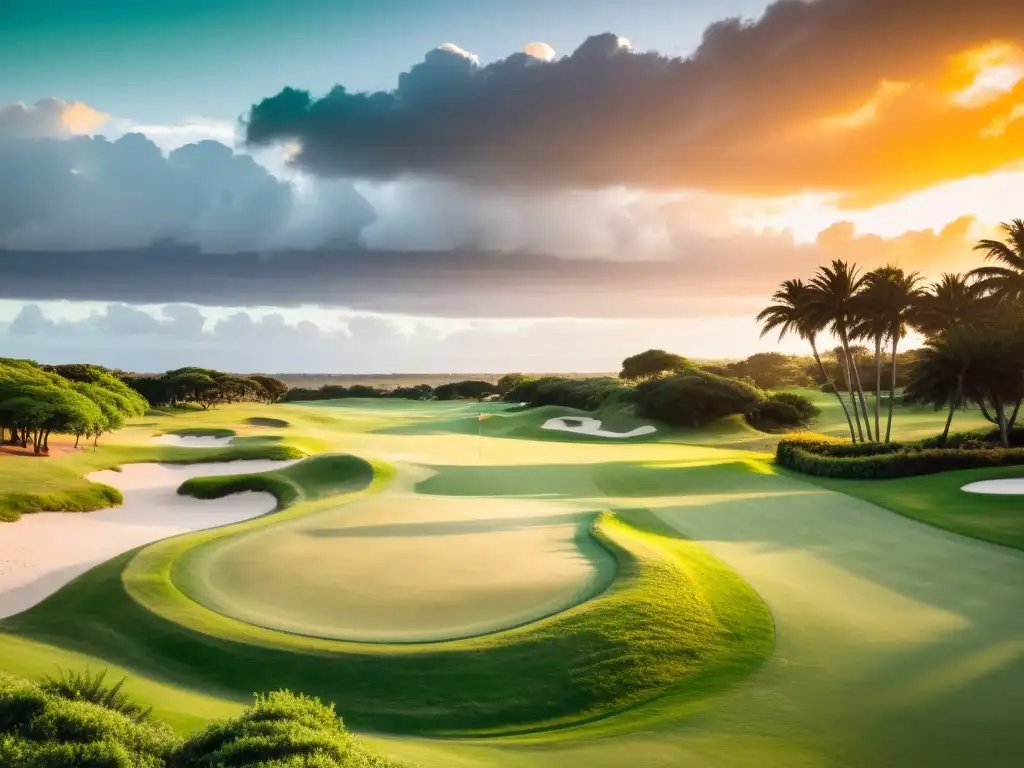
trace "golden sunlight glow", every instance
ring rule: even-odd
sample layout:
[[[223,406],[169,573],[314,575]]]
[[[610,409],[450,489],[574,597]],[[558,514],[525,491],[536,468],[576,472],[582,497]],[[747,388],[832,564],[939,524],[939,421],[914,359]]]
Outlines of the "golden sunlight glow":
[[[890,81],[882,81],[879,86],[878,91],[865,103],[851,112],[844,114],[825,117],[819,121],[819,125],[826,130],[853,130],[872,123],[878,118],[879,109],[907,90],[910,84]]]
[[[107,120],[109,116],[81,102],[73,102],[61,114],[61,122],[69,133],[90,133]]]
[[[1024,77],[1024,51],[1012,44],[998,42],[960,54],[954,58],[950,73],[950,85],[954,92],[952,99],[953,103],[964,108],[975,108],[987,104],[1012,90]]]
[[[984,231],[998,223],[1020,215],[1019,201],[1024,198],[1024,167],[1006,169],[995,173],[968,177],[937,185],[884,204],[860,210],[841,209],[833,196],[818,194],[809,194],[760,201],[748,200],[738,202],[733,208],[733,221],[736,226],[763,233],[789,231],[797,242],[806,243],[814,242],[818,235],[837,222],[853,222],[858,233],[893,238],[910,231],[925,230],[939,230],[964,216],[976,219],[979,232]]]

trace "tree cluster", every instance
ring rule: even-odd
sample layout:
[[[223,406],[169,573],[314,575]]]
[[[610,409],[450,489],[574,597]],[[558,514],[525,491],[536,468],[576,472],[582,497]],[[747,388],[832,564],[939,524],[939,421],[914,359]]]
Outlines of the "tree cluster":
[[[845,413],[852,442],[890,443],[895,390],[897,386],[898,346],[910,328],[921,332],[929,340],[910,365],[906,391],[909,399],[949,408],[943,438],[947,437],[955,408],[969,402],[977,404],[986,418],[998,427],[1003,446],[1009,446],[1009,433],[1016,422],[1024,392],[1024,245],[1024,220],[1018,219],[1003,225],[1006,241],[982,239],[975,247],[989,262],[965,274],[949,274],[925,287],[920,276],[890,265],[865,274],[842,260],[820,267],[808,283],[798,279],[784,281],[773,296],[773,303],[757,315],[765,333],[795,334],[810,343],[821,383],[834,392]],[[841,342],[836,354],[840,376],[829,373],[817,349],[817,338],[828,331]],[[866,383],[853,341],[864,340],[873,347],[873,376]],[[888,412],[884,432],[880,417],[883,370],[889,374]],[[872,388],[875,392],[873,419],[864,392]],[[883,364],[884,349],[890,358],[887,369]]]
[[[222,403],[233,403],[246,401],[272,403],[280,401],[289,390],[285,383],[275,378],[263,375],[238,375],[200,367],[185,367],[169,371],[159,376],[142,376],[124,373],[125,382],[148,401],[149,405],[176,407],[192,404],[198,405],[205,410]]]
[[[143,415],[148,407],[146,401],[106,369],[89,365],[41,366],[33,361],[0,358],[0,443],[7,441],[25,448],[31,445],[35,455],[49,452],[49,436],[54,433],[74,435],[76,448],[82,437],[91,438],[95,446],[101,435],[120,428],[127,418]]]

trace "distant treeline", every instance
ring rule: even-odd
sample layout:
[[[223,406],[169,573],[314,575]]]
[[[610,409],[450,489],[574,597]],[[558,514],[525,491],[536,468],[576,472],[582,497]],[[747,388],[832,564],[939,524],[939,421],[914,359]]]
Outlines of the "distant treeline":
[[[206,409],[220,403],[231,403],[247,401],[270,403],[277,402],[288,390],[287,385],[275,378],[262,375],[238,375],[200,367],[185,367],[169,371],[159,376],[141,375],[119,372],[126,384],[145,398],[150,405],[171,407],[194,404]]]
[[[367,385],[357,384],[348,387],[328,384],[315,389],[301,388],[292,388],[280,398],[280,402],[296,402],[320,400],[355,398],[393,398],[413,400],[429,400],[480,399],[499,394],[501,390],[499,385],[480,380],[469,380],[442,384],[436,387],[424,384],[386,389]]]

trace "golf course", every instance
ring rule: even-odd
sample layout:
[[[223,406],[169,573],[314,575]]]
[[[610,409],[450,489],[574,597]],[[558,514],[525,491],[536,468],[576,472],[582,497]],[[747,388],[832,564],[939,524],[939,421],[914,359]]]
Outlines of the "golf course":
[[[25,570],[20,599],[0,591],[0,671],[35,680],[57,668],[105,670],[128,678],[123,690],[183,734],[242,711],[254,692],[286,688],[332,701],[348,726],[376,753],[423,768],[491,766],[1010,766],[1024,751],[1024,550],[1024,518],[1019,495],[966,493],[960,487],[986,479],[1024,477],[1024,467],[985,468],[890,480],[835,480],[797,475],[772,462],[772,437],[730,417],[692,431],[633,418],[578,433],[544,424],[590,425],[592,415],[562,407],[525,408],[502,402],[349,399],[298,404],[228,404],[209,410],[154,409],[92,448],[37,459],[0,455],[5,505],[26,507],[31,492],[74,499],[112,486],[122,505],[88,514],[35,512],[0,528],[0,552],[12,530],[54,514],[81,520],[131,508],[137,525],[161,507],[189,517],[175,529],[154,527],[113,542],[117,519],[72,531],[72,544],[48,533],[49,558],[0,561],[4,580]],[[908,405],[894,415],[896,440],[940,432],[945,413]],[[812,429],[841,436],[846,423],[834,399],[808,392],[822,411]],[[958,429],[982,428],[982,417],[969,410],[958,416]],[[88,560],[82,554],[92,536],[109,542]],[[625,440],[600,435],[646,427]]]

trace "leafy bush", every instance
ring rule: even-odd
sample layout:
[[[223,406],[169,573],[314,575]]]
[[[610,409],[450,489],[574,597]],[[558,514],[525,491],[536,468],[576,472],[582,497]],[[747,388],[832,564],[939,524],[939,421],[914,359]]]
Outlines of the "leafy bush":
[[[0,766],[7,768],[221,768],[400,768],[398,763],[369,752],[343,725],[331,706],[325,706],[319,700],[282,691],[256,697],[254,705],[237,718],[210,726],[182,742],[167,726],[139,713],[147,712],[122,694],[119,685],[105,686],[103,673],[92,675],[87,673],[62,675],[59,680],[49,680],[40,685],[0,673]]]
[[[808,423],[815,418],[820,415],[820,411],[808,397],[799,394],[790,392],[776,392],[767,396],[765,402],[758,407],[763,411],[766,407],[779,406],[785,406],[796,413],[796,420],[779,422],[786,426],[796,426]]]
[[[826,382],[820,386],[820,391],[827,394],[834,394],[836,391],[836,385],[832,382]]]
[[[86,701],[120,713],[136,722],[146,722],[152,720],[152,709],[141,707],[126,696],[122,690],[126,677],[110,686],[105,683],[106,669],[94,674],[88,668],[83,672],[59,671],[57,678],[46,676],[40,684],[40,690],[73,701]]]
[[[50,692],[37,685],[0,673],[0,764],[7,768],[161,768],[178,742],[167,725],[133,719],[118,711],[83,699],[74,700]]]
[[[619,378],[632,381],[643,381],[669,373],[697,370],[696,364],[679,355],[671,353],[658,349],[651,349],[627,358],[623,362]]]
[[[254,706],[239,717],[222,724],[215,724],[192,736],[170,758],[167,768],[214,768],[218,766],[233,766],[241,768],[390,768],[398,764],[368,752],[343,725],[331,706],[326,706],[317,699],[281,691],[257,697]]]
[[[852,444],[838,439],[810,434],[800,434],[781,440],[777,446],[776,461],[784,467],[813,476],[858,479],[884,479],[936,473],[951,470],[1020,465],[1024,464],[1024,448],[1002,448],[995,444],[986,442],[981,448],[972,440],[963,440],[958,443],[963,447],[936,447],[933,440],[910,444],[893,443],[888,445],[873,443]]]
[[[493,394],[497,394],[498,390],[497,385],[481,380],[466,380],[468,381],[453,382],[440,385],[434,389],[433,395],[439,400],[450,400],[463,398],[470,399],[479,399]]]
[[[670,425],[696,428],[728,415],[737,414],[748,414],[764,401],[764,394],[755,387],[735,379],[730,379],[700,371],[694,371],[641,383],[636,390],[639,416],[659,420]]]
[[[512,402],[524,402],[532,406],[554,405],[591,411],[597,410],[609,402],[611,397],[620,397],[629,391],[629,386],[617,379],[606,377],[582,379],[571,379],[559,377],[544,377],[537,379],[524,381],[506,393],[505,400]]]

